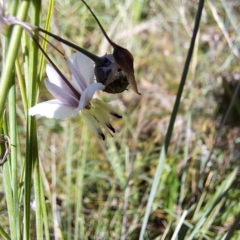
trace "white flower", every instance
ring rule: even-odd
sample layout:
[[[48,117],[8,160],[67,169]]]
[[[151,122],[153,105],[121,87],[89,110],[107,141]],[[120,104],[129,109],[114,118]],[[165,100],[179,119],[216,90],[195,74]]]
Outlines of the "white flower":
[[[114,133],[115,131],[109,121],[109,115],[112,115],[118,118],[121,118],[109,105],[98,99],[93,99],[94,93],[98,90],[102,90],[106,87],[101,83],[94,83],[94,67],[92,61],[82,53],[78,52],[72,55],[73,63],[68,59],[66,59],[67,64],[72,74],[72,81],[68,81],[60,71],[56,71],[51,65],[47,65],[46,71],[48,78],[45,82],[46,87],[48,90],[56,99],[40,103],[29,109],[29,115],[33,116],[38,114],[49,118],[64,119],[73,115],[76,116],[80,111],[83,118],[92,131],[97,132],[104,140],[105,137],[102,131],[102,128],[112,131]]]

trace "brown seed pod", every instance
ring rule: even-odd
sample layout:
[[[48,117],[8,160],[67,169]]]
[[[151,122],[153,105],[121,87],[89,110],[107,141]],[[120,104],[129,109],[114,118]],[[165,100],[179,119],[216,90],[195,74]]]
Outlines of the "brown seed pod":
[[[112,69],[113,80],[109,83],[108,84],[112,83],[111,88],[113,89],[111,93],[114,93],[115,89],[119,91],[119,89],[121,93],[124,89],[125,91],[128,85],[125,83],[127,79],[127,81],[132,87],[134,91],[138,94],[140,94],[138,91],[134,73],[134,59],[131,53],[126,49],[118,45],[111,40],[107,34],[96,16],[88,5],[84,0],[82,0],[82,1],[89,10],[98,24],[102,32],[114,50],[112,55],[113,59],[114,65]],[[115,73],[116,72],[120,72],[118,71],[125,73],[120,75],[123,77],[115,77],[114,79]],[[109,82],[112,79],[108,79]],[[106,85],[106,88],[108,88],[108,85]],[[108,91],[111,91],[109,87]],[[118,82],[116,83],[112,84],[114,83],[112,82]],[[118,87],[121,86],[120,88]]]

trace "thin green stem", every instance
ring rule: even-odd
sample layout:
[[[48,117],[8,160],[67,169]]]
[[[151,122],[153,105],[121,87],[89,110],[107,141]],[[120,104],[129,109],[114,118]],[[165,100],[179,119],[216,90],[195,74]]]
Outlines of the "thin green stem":
[[[11,240],[10,236],[6,233],[2,227],[0,225],[0,234],[3,238],[7,240]]]
[[[72,211],[70,205],[71,207],[72,185],[71,187],[72,181],[72,171],[73,171],[72,167],[73,163],[72,164],[73,158],[72,159],[73,148],[74,128],[70,126],[66,129],[66,135],[69,136],[68,142],[66,146],[66,163],[66,178],[67,190],[67,194],[69,197],[67,203],[68,208],[67,209],[67,220],[66,218],[67,224],[67,239],[70,239],[71,237],[72,220],[72,216],[71,211]]]
[[[43,221],[45,230],[45,234],[44,239],[49,240],[50,240],[49,226],[48,222],[48,218],[47,211],[46,202],[44,194],[44,190],[42,182],[42,179],[40,183],[41,185],[41,190],[40,188],[41,196],[41,204],[43,217]]]
[[[16,48],[14,50],[13,41],[12,41],[14,37],[16,41],[20,41],[20,33],[16,31],[14,32],[6,38],[3,45],[3,50],[4,66],[1,79],[0,86],[1,99],[0,104],[2,107],[1,111],[0,116],[2,116],[4,110],[6,98],[10,89],[9,100],[9,108],[10,130],[11,152],[7,159],[7,161],[3,167],[3,179],[7,203],[9,222],[10,225],[11,239],[20,239],[21,235],[19,213],[18,185],[17,152],[17,144],[16,103],[16,92],[13,79],[14,69],[14,59],[11,60],[11,58],[14,54],[18,54]],[[4,132],[8,137],[8,132],[7,119],[4,115],[5,120],[1,119],[0,121],[3,122],[3,127]],[[15,3],[11,4],[10,9],[11,12],[15,13],[18,5],[17,0]],[[25,5],[20,5],[22,6],[21,11],[22,9],[21,16],[24,16]],[[14,42],[15,46],[17,48],[17,43]],[[15,51],[13,54],[12,51]]]
[[[116,47],[116,44],[111,40],[102,26],[100,22],[96,16],[87,3],[83,0],[82,1],[84,4],[88,9],[96,21],[100,28],[103,34],[111,46],[114,48]]]
[[[8,212],[10,229],[11,237],[13,240],[17,239],[17,235],[15,225],[14,207],[14,203],[12,195],[11,176],[11,156],[9,156],[7,161],[3,166],[3,171],[2,169],[3,177],[3,184],[4,186],[6,199]],[[4,134],[8,136],[8,131],[7,120],[6,115],[4,115],[3,126],[3,130]]]
[[[168,127],[166,136],[165,141],[165,149],[167,155],[167,153],[170,142],[174,126],[174,125],[178,111],[183,90],[187,77],[188,72],[190,64],[194,49],[195,42],[199,28],[202,12],[204,5],[204,0],[200,0],[199,3],[198,10],[196,15],[194,28],[192,37],[189,50],[188,53],[184,67],[181,79],[179,86],[177,95],[175,101],[172,113]]]
[[[47,212],[46,203],[45,199],[43,186],[41,178],[40,177],[36,179],[38,179],[40,186],[40,194],[41,208],[43,221],[45,233],[44,239],[48,240],[50,239],[49,230],[48,219]],[[39,86],[39,82],[40,83],[43,77],[45,69],[45,62],[46,60],[44,55],[43,52],[45,52],[47,48],[48,42],[44,40],[41,47],[43,51],[40,53],[39,68],[38,80],[37,81]],[[50,27],[51,18],[53,13],[54,5],[55,0],[51,0],[49,3],[48,8],[47,18],[46,22],[45,29],[49,31]],[[45,33],[44,37],[47,41],[48,40],[48,35],[46,34]],[[39,165],[38,168],[39,170]],[[40,176],[40,171],[39,174]]]
[[[22,96],[22,100],[24,108],[25,115],[27,115],[27,109],[28,111],[27,105],[26,88],[26,86],[25,86],[23,77],[19,61],[20,60],[16,59],[15,66],[17,75],[20,88],[21,96]]]
[[[9,94],[9,113],[10,129],[11,149],[11,172],[12,180],[11,178],[12,184],[12,191],[14,207],[14,216],[15,224],[16,238],[20,240],[20,232],[21,234],[20,225],[19,204],[18,191],[19,193],[18,174],[17,153],[17,134],[18,136],[17,129],[16,108],[16,95],[15,82],[14,84],[11,88]]]
[[[0,86],[1,101],[0,102],[0,116],[2,116],[5,107],[5,103],[7,98],[8,93],[12,84],[11,80],[12,72],[14,68],[15,61],[20,43],[21,34],[22,32],[22,28],[18,26],[14,26],[11,37],[5,62],[1,77]],[[24,20],[26,18],[27,12],[29,5],[29,1],[22,1],[20,7],[18,17],[19,18]]]
[[[38,154],[37,140],[37,136],[35,133],[34,138],[34,146],[35,152],[34,161],[35,159],[34,166],[34,193],[36,205],[36,215],[37,239],[39,240],[43,239],[43,228],[42,209],[42,204],[41,197],[42,199],[41,188],[41,179],[39,167]],[[36,127],[35,128],[36,130]]]
[[[39,167],[38,148],[37,135],[37,131],[36,122],[35,120],[31,122],[32,124],[31,129],[32,129],[31,133],[32,139],[31,137],[33,148],[32,156],[34,171],[34,193],[36,205],[36,225],[37,239],[39,240],[43,239],[43,221],[42,217],[41,196],[41,179]],[[38,59],[38,47],[32,42],[31,41],[30,50],[30,68],[32,71],[30,70],[29,75],[31,76],[32,90],[32,95],[30,95],[31,101],[31,106],[36,104],[36,102],[38,95]],[[41,5],[41,0],[35,1],[37,0],[35,0],[31,6],[32,6],[32,13],[34,17],[32,21],[33,26],[34,25],[39,25],[40,21]]]
[[[50,24],[53,12],[55,0],[50,0],[52,1],[49,1],[47,17],[45,28],[48,32],[50,29]],[[38,82],[40,82],[42,80],[44,72],[45,65],[45,61],[46,61],[43,53],[40,54],[39,67],[39,77]],[[46,52],[46,51],[48,44],[46,41],[43,41],[42,46],[43,51]],[[44,37],[47,41],[48,39],[48,35],[46,34],[45,33]]]
[[[76,240],[80,238],[84,240],[85,239],[87,239],[85,232],[85,221],[83,211],[83,198],[84,180],[84,176],[86,169],[86,162],[88,150],[89,142],[89,137],[85,127],[83,130],[83,134],[84,138],[83,139],[84,143],[83,148],[81,152],[81,157],[78,157],[82,160],[80,161],[79,162],[79,167],[80,171],[77,178],[77,192],[76,203],[76,207],[75,214],[76,212],[75,220],[75,224],[74,239]],[[79,219],[81,219],[81,222],[79,222]],[[79,235],[79,231],[80,229],[80,233]]]
[[[235,231],[236,230],[238,229],[240,221],[240,212],[236,217],[231,226],[229,230],[223,240],[228,240],[232,239],[233,236]]]
[[[140,240],[143,240],[145,231],[147,226],[147,224],[151,211],[151,207],[153,203],[158,187],[160,179],[164,165],[165,157],[167,154],[168,149],[170,142],[175,122],[179,107],[182,94],[184,86],[186,81],[189,68],[194,49],[195,42],[199,28],[201,17],[202,12],[204,5],[204,0],[200,0],[199,2],[198,9],[195,20],[195,24],[191,41],[190,46],[184,67],[176,98],[173,109],[168,127],[167,132],[164,143],[161,153],[157,168],[154,178],[153,184],[150,192],[150,196],[147,204],[146,211],[144,216],[142,228],[140,234]]]
[[[36,213],[37,239],[43,239],[42,225],[41,212],[40,197],[39,176],[36,176],[39,174],[38,167],[37,137],[36,128],[35,118],[28,115],[27,118],[27,124],[26,157],[26,163],[24,187],[25,191],[24,212],[24,236],[26,240],[30,239],[30,203],[31,197],[32,175],[32,170],[34,165],[34,185],[35,195],[36,209]],[[29,51],[28,74],[28,79],[29,87],[27,92],[28,100],[28,107],[35,105],[38,93],[37,85],[38,49],[36,45],[33,41],[29,41]],[[40,17],[41,1],[33,1],[31,7],[32,16],[31,23],[35,25],[39,24]]]
[[[42,32],[46,34],[47,34],[60,42],[64,43],[65,45],[69,46],[74,49],[82,53],[88,57],[97,64],[101,65],[102,64],[103,64],[104,59],[95,55],[84,49],[64,39],[43,29],[39,27],[34,31],[38,32],[36,31]]]

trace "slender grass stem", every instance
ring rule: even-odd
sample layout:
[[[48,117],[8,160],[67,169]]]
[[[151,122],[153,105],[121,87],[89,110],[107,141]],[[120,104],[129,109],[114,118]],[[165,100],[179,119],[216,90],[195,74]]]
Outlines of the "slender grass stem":
[[[41,183],[39,167],[38,149],[37,134],[37,130],[35,118],[32,124],[32,132],[33,150],[32,155],[34,166],[33,164],[34,176],[34,194],[36,205],[36,223],[37,239],[41,240],[42,238],[43,240],[43,225],[41,199]],[[32,71],[30,70],[30,73],[32,81],[32,90],[31,101],[32,105],[31,106],[36,104],[37,99],[38,95],[38,83],[37,85],[38,79],[38,46],[32,42],[31,41],[30,52],[30,68]],[[39,25],[40,20],[41,0],[37,0],[39,1],[34,1],[32,5],[32,12],[34,17],[33,24],[35,25]]]
[[[240,221],[240,213],[238,214],[237,215],[230,228],[226,235],[223,239],[224,240],[228,240],[232,239],[233,236],[236,229],[238,229]]]
[[[18,175],[17,152],[17,138],[18,134],[17,129],[16,108],[16,95],[15,82],[14,84],[11,88],[9,94],[9,113],[10,129],[11,149],[11,178],[12,192],[14,207],[14,216],[15,224],[16,238],[18,239],[22,238],[20,236],[21,231],[20,226],[19,203],[18,192],[19,192]]]
[[[193,34],[191,40],[190,46],[186,60],[183,71],[176,98],[173,109],[168,127],[166,136],[165,141],[165,149],[167,155],[167,153],[170,142],[174,126],[174,125],[178,111],[183,90],[187,77],[190,64],[194,49],[195,42],[199,28],[202,12],[204,4],[204,0],[199,0],[199,4],[198,9],[195,20],[195,26],[194,24]]]
[[[182,94],[184,86],[186,81],[189,68],[191,59],[193,54],[195,42],[199,28],[202,12],[204,5],[204,0],[200,0],[199,3],[194,26],[193,33],[191,41],[190,46],[186,60],[183,71],[176,98],[171,116],[166,135],[163,147],[161,154],[162,157],[160,157],[156,172],[154,178],[153,184],[150,193],[150,197],[147,204],[147,209],[144,216],[143,223],[140,234],[140,240],[143,240],[148,220],[150,215],[150,211],[156,194],[159,183],[160,177],[162,173],[162,169],[164,165],[165,157],[167,154],[175,122],[179,107]]]
[[[50,24],[53,12],[55,0],[50,0],[49,2],[47,15],[45,29],[47,31],[51,30],[50,29]],[[46,60],[44,55],[45,54],[41,53],[39,59],[39,76],[38,83],[42,80],[45,68],[45,64]],[[48,46],[48,42],[46,41],[43,41],[42,46],[43,51],[46,52],[47,46]],[[45,33],[44,37],[47,41],[48,40],[48,35],[46,34]]]
[[[35,192],[36,212],[36,219],[37,235],[38,239],[43,239],[42,218],[40,200],[40,185],[38,164],[37,139],[36,126],[35,119],[28,115],[27,118],[27,125],[26,156],[25,182],[24,180],[25,188],[24,215],[24,235],[25,239],[30,239],[30,203],[31,197],[32,175],[32,171],[34,166],[34,188]],[[32,40],[29,43],[28,82],[29,80],[28,97],[28,107],[35,105],[38,94],[37,76],[38,66],[38,49],[36,45]],[[34,1],[31,5],[31,10],[33,16],[32,20],[32,24],[39,24],[40,17],[40,13],[41,1]]]
[[[1,77],[0,86],[1,99],[0,104],[0,116],[2,116],[5,106],[6,99],[10,88],[12,84],[11,80],[12,72],[14,68],[15,61],[18,50],[20,43],[20,39],[22,31],[22,28],[18,26],[14,26],[11,36],[7,54],[6,56],[5,63],[2,73]],[[22,1],[19,10],[18,18],[23,19],[23,20],[26,18],[27,12],[29,5],[29,1]]]
[[[79,167],[80,171],[77,178],[77,187],[76,207],[75,214],[76,212],[75,223],[74,240],[76,240],[80,238],[84,240],[86,240],[87,239],[85,231],[85,220],[83,212],[83,201],[84,195],[83,197],[84,181],[84,177],[86,169],[87,151],[88,153],[89,143],[89,137],[85,127],[83,130],[83,147],[81,153],[79,153],[80,158],[81,156],[81,161],[79,161]],[[81,222],[79,222],[79,219],[81,219]]]
[[[20,60],[16,59],[15,66],[17,75],[20,88],[21,96],[22,96],[22,100],[24,108],[25,115],[27,115],[27,101],[26,90],[26,86],[25,86],[23,77],[19,61]]]
[[[14,200],[12,194],[12,187],[11,164],[11,157],[12,156],[8,157],[8,161],[3,165],[3,171],[2,169],[3,175],[3,181],[6,199],[9,218],[10,231],[11,239],[17,239],[17,234],[15,226],[16,222],[15,221],[15,211]],[[6,115],[4,115],[3,128],[4,134],[7,135],[8,135],[8,131],[7,120]]]
[[[11,240],[10,236],[6,233],[2,227],[0,225],[0,234],[3,238],[7,240]]]
[[[5,44],[3,47],[4,52],[3,54],[4,62],[4,66],[1,78],[0,85],[1,100],[0,102],[1,108],[0,112],[0,116],[2,116],[4,110],[6,98],[9,92],[9,134],[11,142],[11,152],[7,159],[8,161],[4,164],[3,168],[3,172],[4,186],[6,195],[9,218],[11,237],[11,239],[20,239],[21,237],[20,221],[19,214],[18,181],[17,151],[17,132],[16,109],[16,91],[13,78],[14,70],[14,60],[16,59],[11,59],[12,56],[16,55],[20,39],[21,33],[21,29],[14,29],[12,33],[4,40]],[[27,5],[23,2],[20,9],[20,16],[23,17],[26,15]],[[4,133],[8,135],[7,118],[5,114],[4,118],[3,127]],[[15,13],[18,5],[17,1],[10,5],[10,11]],[[16,42],[12,42],[14,38]],[[3,232],[3,236],[5,235]]]
[[[47,210],[46,203],[44,194],[44,190],[42,182],[42,180],[39,175],[41,174],[38,172],[36,180],[39,181],[40,191],[41,208],[44,227],[45,232],[44,230],[45,236],[44,234],[44,239],[49,240],[50,238],[49,228]],[[43,77],[45,69],[45,64],[46,60],[44,55],[43,52],[47,52],[46,51],[48,43],[49,42],[45,41],[43,41],[41,48],[44,51],[40,53],[39,62],[39,69],[38,79],[37,81],[39,86],[39,82],[40,83]],[[50,0],[52,1],[49,1],[47,17],[46,22],[45,29],[49,31],[50,27],[51,18],[53,13],[53,9],[55,1],[54,0]],[[48,39],[48,35],[46,34],[45,33],[44,37],[46,40]],[[36,190],[38,186],[36,184]],[[36,169],[39,169],[39,165],[38,168]]]

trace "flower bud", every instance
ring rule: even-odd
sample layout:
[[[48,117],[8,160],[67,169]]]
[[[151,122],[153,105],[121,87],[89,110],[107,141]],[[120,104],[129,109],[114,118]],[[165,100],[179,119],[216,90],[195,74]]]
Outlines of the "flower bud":
[[[102,58],[106,58],[105,59],[102,64],[96,64],[95,69],[95,73],[97,81],[105,85],[106,86],[104,90],[106,92],[114,94],[123,92],[128,87],[129,83],[126,76],[125,72],[120,68],[114,59],[113,55],[109,54],[102,57]]]

